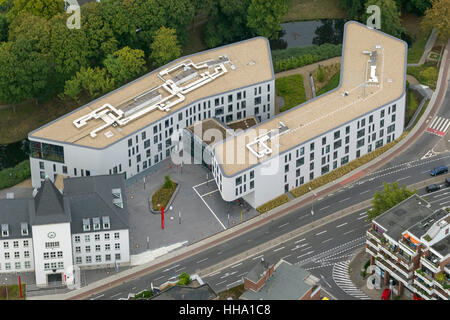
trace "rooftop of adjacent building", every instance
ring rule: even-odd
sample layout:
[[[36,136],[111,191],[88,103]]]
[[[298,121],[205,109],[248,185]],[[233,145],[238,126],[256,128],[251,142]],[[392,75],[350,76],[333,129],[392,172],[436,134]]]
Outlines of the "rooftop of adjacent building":
[[[318,279],[311,275],[311,273],[298,266],[293,265],[286,261],[280,260],[275,266],[272,274],[266,281],[262,287],[256,292],[252,290],[248,290],[241,295],[240,299],[253,300],[297,300],[301,298],[312,288],[318,283]],[[260,266],[259,271],[266,269],[262,264],[262,262],[258,262]],[[256,273],[256,278],[260,278]]]
[[[375,223],[385,230],[385,233],[394,240],[400,240],[404,231],[410,230],[423,220],[433,215],[433,211],[427,206],[429,204],[417,194],[414,194],[382,214],[373,219]],[[416,236],[421,237],[418,233]]]
[[[216,292],[206,283],[205,284],[195,287],[176,285],[162,291],[156,295],[150,298],[150,300],[212,300],[218,297]]]
[[[265,38],[259,37],[216,48],[180,58],[121,87],[30,133],[29,139],[43,139],[56,142],[73,144],[101,149],[122,139],[176,111],[198,100],[265,81],[273,79],[274,75],[272,69],[269,43]],[[137,98],[151,89],[162,85],[163,83],[158,73],[163,70],[172,68],[186,59],[191,59],[195,64],[211,59],[218,60],[220,56],[226,56],[230,62],[227,66],[227,72],[208,83],[190,92],[184,94],[185,100],[178,103],[172,107],[169,112],[158,109],[153,110],[122,126],[109,126],[98,133],[96,137],[91,137],[90,133],[106,123],[101,119],[90,119],[86,124],[78,128],[72,122],[109,103],[115,108],[125,110]],[[160,89],[160,94],[166,91]]]
[[[447,235],[447,236],[430,247],[435,251],[438,252],[444,259],[448,258],[450,255],[450,235]]]
[[[225,175],[232,176],[258,163],[331,130],[401,97],[404,93],[405,83],[406,54],[407,46],[405,42],[381,32],[352,21],[346,24],[343,51],[343,62],[341,66],[341,82],[339,88],[331,92],[318,97],[281,114],[254,127],[253,129],[236,136],[215,146],[216,155]],[[237,148],[253,141],[257,136],[280,127],[281,121],[290,131],[280,136],[275,143],[265,142],[273,151],[260,159],[246,148],[238,152]],[[362,51],[376,51],[376,75],[379,84],[368,84],[364,89],[363,85],[367,79],[369,56]],[[226,155],[227,150],[234,150],[234,155]],[[230,143],[235,145],[227,147]],[[242,139],[240,143],[236,140]],[[227,159],[226,163],[222,159]]]

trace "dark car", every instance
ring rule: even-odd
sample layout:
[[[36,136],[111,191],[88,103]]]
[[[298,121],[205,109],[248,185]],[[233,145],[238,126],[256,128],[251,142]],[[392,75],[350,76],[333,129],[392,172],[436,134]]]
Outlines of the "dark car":
[[[435,168],[430,171],[431,176],[436,176],[441,174],[449,172],[448,171],[448,167],[446,166],[440,166]]]
[[[447,188],[448,187],[450,186],[450,178],[446,178],[445,180],[445,184]]]
[[[436,184],[432,184],[428,186],[427,185],[426,190],[428,193],[436,191],[440,189],[440,185]]]

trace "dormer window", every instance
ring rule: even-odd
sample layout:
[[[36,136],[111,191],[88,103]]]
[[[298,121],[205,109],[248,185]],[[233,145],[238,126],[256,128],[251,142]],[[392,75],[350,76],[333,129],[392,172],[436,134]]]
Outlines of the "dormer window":
[[[83,218],[83,231],[90,231],[90,220],[89,218],[85,218],[84,220]]]
[[[9,225],[7,224],[2,224],[1,227],[2,237],[8,237],[9,235]]]
[[[110,221],[109,216],[103,216],[102,219],[103,225],[103,229],[110,229]]]
[[[93,230],[100,230],[100,219],[98,218],[93,218]]]
[[[28,234],[28,225],[25,221],[24,223],[21,223],[21,232],[22,236],[27,236]]]

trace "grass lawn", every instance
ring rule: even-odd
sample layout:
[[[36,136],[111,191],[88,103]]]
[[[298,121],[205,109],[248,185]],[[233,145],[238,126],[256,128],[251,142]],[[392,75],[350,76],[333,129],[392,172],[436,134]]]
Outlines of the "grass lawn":
[[[280,96],[284,98],[285,104],[284,106],[280,108],[280,112],[285,111],[306,101],[305,89],[303,83],[303,78],[301,74],[293,75],[276,79],[275,83],[277,96]]]
[[[61,102],[57,97],[46,102],[36,105],[34,101],[28,101],[16,107],[16,112],[13,112],[13,109],[4,109],[0,110],[0,144],[6,144],[26,139],[29,132],[40,127],[57,118],[79,107],[73,103]]]
[[[288,13],[283,17],[283,22],[288,22],[292,21],[305,20],[327,19],[334,18],[346,18],[346,11],[341,9],[339,6],[339,0],[289,0],[288,5]]]
[[[15,284],[13,285],[8,285],[8,292],[6,293],[6,288],[4,285],[0,286],[0,300],[6,300],[6,294],[9,294],[8,295],[8,300],[25,300],[26,284],[22,284],[22,298],[20,298],[19,285]]]
[[[219,294],[219,300],[225,300],[229,297],[232,297],[233,300],[238,300],[241,295],[245,292],[244,285],[245,284],[240,284],[242,285],[237,286],[221,292]]]
[[[177,185],[176,183],[172,181],[171,186],[172,187],[168,187],[167,188],[165,184],[152,195],[152,204],[153,210],[157,211],[161,209],[161,205],[162,206],[166,207],[176,189]],[[157,205],[160,204],[160,206]]]
[[[413,44],[408,50],[407,63],[418,63],[424,51],[425,45],[427,41],[430,34],[428,33],[420,32],[417,36],[417,37]]]
[[[409,74],[416,78],[421,84],[429,86],[433,91],[436,87],[438,76],[439,71],[436,67],[436,63],[429,62],[419,66],[411,66],[407,67],[407,74]]]
[[[314,80],[314,84],[316,92],[321,90],[324,86],[328,84],[328,82],[337,74],[335,73],[339,74],[340,70],[340,63],[335,64],[326,66],[322,66],[324,74],[323,82],[319,82],[318,77],[318,72],[319,68],[318,68],[312,72],[312,75]]]
[[[340,76],[340,71],[333,75],[333,76],[319,91],[316,92],[316,96],[319,96],[327,92],[336,88],[339,84]]]
[[[420,102],[416,95],[415,94],[412,90],[408,90],[407,97],[407,103],[405,115],[405,124],[408,124],[411,118],[412,118],[418,107]]]

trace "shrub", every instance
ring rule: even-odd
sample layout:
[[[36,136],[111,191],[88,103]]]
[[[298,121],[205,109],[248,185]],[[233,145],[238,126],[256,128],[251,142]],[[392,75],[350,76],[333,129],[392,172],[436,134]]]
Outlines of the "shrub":
[[[173,183],[172,180],[171,180],[169,175],[167,175],[163,178],[165,179],[164,186],[164,187],[169,189],[173,187]]]
[[[153,296],[153,292],[148,290],[145,290],[139,293],[134,296],[135,299],[147,299]]]
[[[289,202],[289,197],[285,194],[273,199],[258,207],[256,209],[259,213],[263,213],[268,211],[285,203]]]
[[[182,273],[179,277],[179,281],[177,283],[178,285],[182,285],[185,286],[191,283],[192,281],[189,275],[186,272]]]
[[[30,164],[29,160],[24,160],[18,164],[14,167],[5,169],[0,172],[0,189],[8,188],[17,184],[31,177]]]
[[[165,176],[165,181],[161,188],[156,191],[152,196],[152,204],[153,210],[161,210],[162,206],[166,207],[176,189],[177,185],[176,183],[171,180],[169,176]],[[160,206],[157,205],[159,204]]]
[[[436,87],[436,85],[438,77],[438,71],[434,64],[428,64],[430,63],[419,66],[413,66],[407,67],[407,74],[409,74],[416,78],[420,83],[429,86],[433,91]]]
[[[323,67],[320,66],[318,69],[317,76],[317,78],[319,82],[323,82],[325,77],[325,76],[324,72]]]
[[[313,190],[337,179],[341,177],[377,157],[393,146],[403,138],[408,132],[404,132],[401,137],[383,146],[378,148],[371,152],[363,156],[352,161],[347,164],[336,169],[324,175],[317,178],[312,181],[291,190],[291,194],[295,197],[299,197],[305,194],[310,191],[309,188]]]

